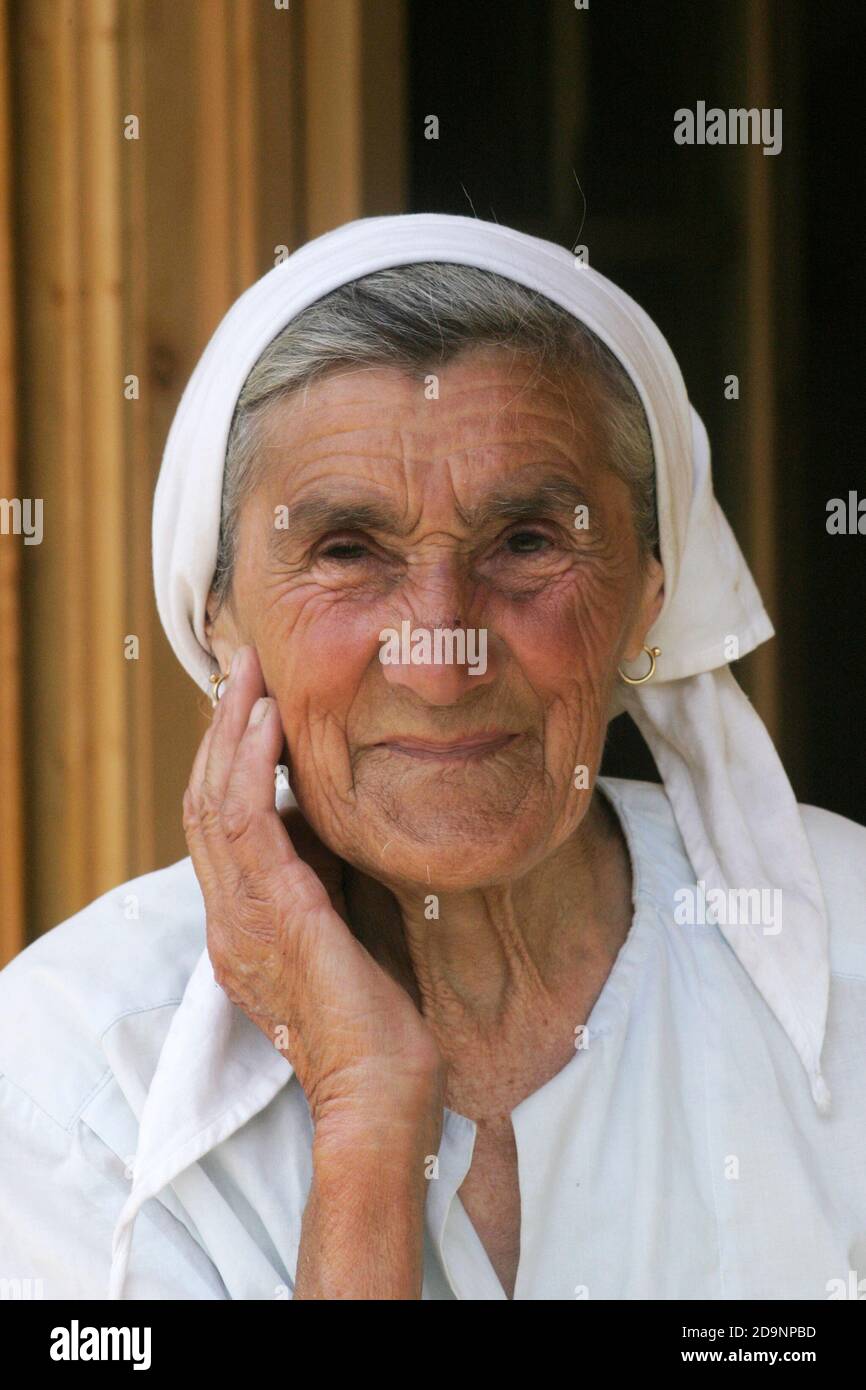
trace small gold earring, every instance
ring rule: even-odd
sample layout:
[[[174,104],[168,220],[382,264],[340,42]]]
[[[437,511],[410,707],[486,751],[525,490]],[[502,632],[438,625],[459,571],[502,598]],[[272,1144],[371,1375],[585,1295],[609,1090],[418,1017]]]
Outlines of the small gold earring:
[[[661,649],[657,647],[651,648],[644,644],[643,649],[650,658],[651,665],[647,673],[641,677],[637,678],[632,678],[624,673],[618,667],[618,673],[623,681],[631,685],[638,685],[649,681],[655,673],[656,667],[656,658],[661,655]]]
[[[228,673],[213,673],[209,678],[212,687],[209,693],[209,697],[213,707],[216,708],[218,701],[222,697],[224,683],[228,680]]]

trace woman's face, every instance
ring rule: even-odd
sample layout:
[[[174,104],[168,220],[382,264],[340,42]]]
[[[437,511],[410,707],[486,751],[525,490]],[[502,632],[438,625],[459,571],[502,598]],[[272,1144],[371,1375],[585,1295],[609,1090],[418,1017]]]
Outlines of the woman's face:
[[[600,760],[617,664],[636,658],[661,605],[662,567],[641,573],[629,488],[606,468],[596,411],[585,393],[534,377],[531,362],[497,348],[471,350],[425,379],[386,368],[331,375],[272,408],[261,476],[241,515],[231,600],[216,617],[211,639],[223,670],[240,643],[253,643],[286,733],[293,790],[307,820],[334,852],[379,880],[457,890],[517,878],[567,840],[585,815]]]

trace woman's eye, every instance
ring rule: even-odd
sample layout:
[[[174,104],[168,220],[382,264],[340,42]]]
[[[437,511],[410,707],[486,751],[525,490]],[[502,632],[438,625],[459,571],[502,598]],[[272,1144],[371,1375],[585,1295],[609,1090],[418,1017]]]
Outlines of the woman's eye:
[[[343,542],[333,542],[319,553],[323,558],[335,560],[339,562],[350,562],[360,559],[369,554],[367,547],[360,541],[345,541]]]
[[[548,537],[541,532],[530,530],[523,530],[512,534],[507,538],[506,543],[512,554],[520,555],[540,553],[552,544]]]
[[[549,537],[540,531],[525,529],[507,536],[504,544],[507,551],[514,556],[527,556],[545,553],[553,547],[553,543]],[[334,540],[326,544],[319,552],[319,558],[342,564],[351,564],[371,557],[370,547],[360,540]]]

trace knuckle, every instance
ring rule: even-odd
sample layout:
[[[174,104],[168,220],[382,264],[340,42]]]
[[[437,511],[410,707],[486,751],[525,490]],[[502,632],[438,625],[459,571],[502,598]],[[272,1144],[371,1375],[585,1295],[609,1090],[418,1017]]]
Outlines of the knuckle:
[[[220,824],[223,835],[230,844],[246,839],[254,827],[254,817],[249,807],[240,801],[225,802],[220,813]]]
[[[183,795],[182,808],[182,826],[186,834],[195,834],[199,828],[199,819],[197,803],[193,793],[188,786]]]
[[[209,795],[204,795],[200,800],[197,810],[197,823],[206,836],[211,836],[221,829],[221,809]]]

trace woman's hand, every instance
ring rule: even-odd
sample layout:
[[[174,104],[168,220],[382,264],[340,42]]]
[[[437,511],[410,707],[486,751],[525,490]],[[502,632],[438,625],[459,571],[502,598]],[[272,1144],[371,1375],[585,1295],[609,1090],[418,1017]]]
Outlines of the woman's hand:
[[[299,837],[300,856],[274,806],[274,772],[284,741],[276,703],[267,698],[256,650],[244,646],[235,655],[230,680],[198,752],[184,798],[184,831],[206,906],[208,949],[217,982],[289,1059],[306,1094],[314,1124],[313,1173],[299,1244],[294,1299],[421,1297],[427,1161],[438,1149],[444,1102],[444,1065],[432,1033],[405,990],[383,971],[348,927],[339,860],[320,842],[298,812],[286,818]]]
[[[340,884],[339,860],[325,848],[298,814],[295,818],[309,858],[321,868],[322,877],[300,856],[274,806],[274,770],[284,743],[276,702],[267,698],[256,649],[244,646],[235,655],[231,676],[197,754],[184,798],[184,831],[206,906],[208,949],[218,984],[289,1059],[305,1092],[316,1128],[330,1117],[347,1116],[346,1127],[354,1133],[360,1116],[382,1111],[386,1096],[396,1115],[428,1117],[441,1110],[442,1060],[432,1033],[406,991],[381,969],[347,926]]]

